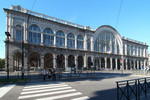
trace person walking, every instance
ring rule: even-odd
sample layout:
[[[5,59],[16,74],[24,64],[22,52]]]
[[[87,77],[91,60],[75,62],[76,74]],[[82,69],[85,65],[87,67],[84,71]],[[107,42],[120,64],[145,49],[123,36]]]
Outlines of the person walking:
[[[52,79],[54,82],[56,79],[56,72],[54,67],[53,69],[52,76],[53,74]]]
[[[51,81],[52,73],[51,68],[50,70],[49,68],[48,75],[48,77]]]
[[[46,80],[46,76],[47,72],[46,73],[45,67],[42,71],[43,75],[43,80]]]

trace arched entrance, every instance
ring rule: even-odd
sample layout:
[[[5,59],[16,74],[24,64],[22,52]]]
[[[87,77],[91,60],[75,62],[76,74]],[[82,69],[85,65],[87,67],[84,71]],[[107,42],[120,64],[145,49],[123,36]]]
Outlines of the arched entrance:
[[[130,70],[130,60],[128,59],[127,64],[128,66],[128,70]]]
[[[78,58],[78,67],[77,65],[78,69],[82,69],[83,67],[84,61],[83,63],[83,58],[84,57],[80,56]]]
[[[14,62],[13,60],[14,65],[13,70],[16,71],[20,71],[22,66],[22,57],[21,52],[16,52],[14,55]]]
[[[99,64],[100,66],[98,57],[96,57],[95,60],[95,65],[96,69],[98,69],[99,71],[100,67]]]
[[[139,60],[139,67],[137,68],[141,69],[141,62]]]
[[[117,59],[117,69],[120,70],[120,59]]]
[[[137,59],[135,62],[135,68],[137,71]]]
[[[124,70],[126,70],[126,60],[124,60]]]
[[[44,60],[44,66],[46,69],[53,68],[53,58],[52,54],[48,53],[46,55],[45,53]]]
[[[69,55],[68,58],[68,67],[72,67],[70,68],[75,67],[75,60],[73,55]]]
[[[134,69],[134,63],[132,59],[131,62],[131,69]]]
[[[110,58],[107,58],[107,68],[110,69]]]
[[[31,70],[35,69],[33,70],[35,70],[39,68],[40,66],[40,54],[36,52],[32,52],[29,57],[29,65]],[[42,67],[44,67],[43,65]]]
[[[64,70],[65,70],[65,65],[64,61],[65,63],[65,58],[63,54],[59,54],[61,55],[57,55],[57,59],[59,59],[59,63],[57,63],[57,68]]]
[[[105,68],[105,61],[103,57],[101,60],[101,68],[105,69],[103,68]]]
[[[88,57],[88,67],[90,70],[91,66],[91,57]]]
[[[112,59],[112,61],[113,71],[115,68],[115,59]]]

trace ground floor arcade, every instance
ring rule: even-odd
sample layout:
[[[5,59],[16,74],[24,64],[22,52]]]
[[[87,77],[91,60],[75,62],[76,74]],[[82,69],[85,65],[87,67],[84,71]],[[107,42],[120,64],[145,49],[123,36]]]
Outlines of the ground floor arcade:
[[[115,55],[92,52],[72,50],[57,48],[46,48],[40,47],[34,46],[36,47],[30,46],[25,51],[24,62],[25,70],[40,70],[44,68],[48,69],[51,68],[60,68],[64,70],[74,67],[78,69],[88,68],[89,70],[92,66],[93,67],[98,70],[103,70],[107,69],[112,70],[122,70],[141,69],[142,66],[144,68],[146,65],[147,67],[147,60],[146,58],[128,57],[119,55]],[[10,57],[11,58],[10,63],[10,68],[13,72],[15,70],[17,71],[21,70],[22,66],[22,55],[21,51],[15,49]],[[120,60],[123,59],[123,61]],[[57,61],[60,60],[59,62]]]

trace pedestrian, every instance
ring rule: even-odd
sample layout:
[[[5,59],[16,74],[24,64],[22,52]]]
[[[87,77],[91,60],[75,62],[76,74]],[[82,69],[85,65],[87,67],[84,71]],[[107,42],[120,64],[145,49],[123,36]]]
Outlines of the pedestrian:
[[[53,69],[52,76],[53,74],[52,79],[54,82],[56,79],[56,71],[54,67]]]
[[[48,73],[48,77],[50,80],[52,76],[52,72],[51,69],[49,69]]]
[[[46,73],[45,67],[42,71],[43,75],[43,80],[46,80],[46,76],[47,72]]]

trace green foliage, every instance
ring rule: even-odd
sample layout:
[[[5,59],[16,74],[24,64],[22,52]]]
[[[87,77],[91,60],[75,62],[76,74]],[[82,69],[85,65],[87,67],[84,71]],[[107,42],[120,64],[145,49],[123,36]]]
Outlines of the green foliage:
[[[5,66],[5,59],[0,58],[0,68],[4,68]]]

